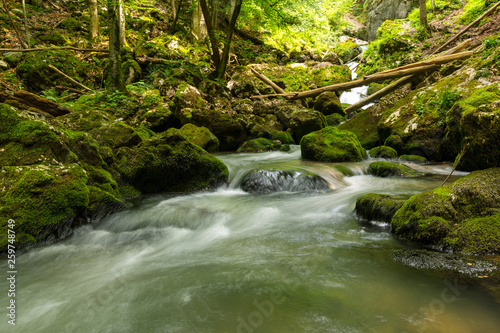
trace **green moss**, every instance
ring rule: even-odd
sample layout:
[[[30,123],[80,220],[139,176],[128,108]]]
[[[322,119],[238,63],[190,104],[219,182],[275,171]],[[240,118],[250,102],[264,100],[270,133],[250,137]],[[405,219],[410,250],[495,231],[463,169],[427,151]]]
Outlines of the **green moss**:
[[[474,112],[481,106],[487,106],[499,100],[500,100],[500,90],[497,84],[493,84],[483,88],[474,89],[471,95],[459,101],[459,105],[463,110],[465,114],[469,113]]]
[[[347,117],[340,115],[342,114],[335,113],[325,117],[327,122],[327,125],[330,126],[337,126],[339,125],[346,120]]]
[[[376,146],[380,145],[380,140],[377,125],[381,116],[377,114],[373,113],[367,109],[368,110],[363,110],[359,113],[355,114],[352,118],[337,127],[341,130],[346,130],[356,134],[362,146],[366,149],[370,149]]]
[[[295,142],[293,138],[289,132],[279,131],[272,131],[271,134],[271,140],[277,140],[281,142],[281,144],[295,144]]]
[[[500,253],[500,212],[490,216],[464,220],[457,229],[452,231],[443,241],[443,243],[466,253],[483,254]]]
[[[94,138],[98,142],[102,145],[107,146],[114,148],[119,148],[125,146],[133,146],[138,144],[143,141],[141,137],[135,129],[124,123],[119,122],[115,122],[110,125],[106,125],[92,130],[91,133]],[[146,131],[147,132],[142,131],[142,135],[146,136],[150,134]]]
[[[389,223],[391,222],[392,218],[398,209],[402,207],[406,200],[402,198],[389,195],[369,193],[357,198],[356,203],[355,210],[358,217],[364,220],[371,221],[381,221]]]
[[[63,46],[67,44],[67,39],[63,36],[60,34],[56,33],[52,33],[50,34],[38,36],[38,39],[46,43],[55,45],[59,46]]]
[[[339,130],[335,127],[328,126],[318,131],[305,135],[300,142],[302,155],[303,158],[308,159],[327,162],[339,162],[360,161],[367,157],[366,152],[361,145],[355,134],[347,131],[343,131]]]
[[[88,209],[93,210],[97,209],[100,207],[120,204],[123,202],[108,191],[102,189],[97,187],[92,186],[88,186],[89,190],[89,198]]]
[[[71,218],[83,213],[88,203],[89,190],[86,185],[87,181],[87,176],[83,168],[75,164],[62,167],[48,166],[41,165],[20,167],[5,167],[1,169],[2,175],[0,179],[1,187],[5,189],[0,198],[0,228],[2,235],[0,242],[0,248],[4,250],[7,243],[6,230],[7,219],[14,219],[16,223],[16,233],[19,237],[17,246],[23,246],[21,239],[31,240],[35,239],[39,241],[48,236],[47,231],[57,227],[62,220]]]
[[[236,151],[241,152],[258,152],[277,151],[275,150],[282,151],[289,151],[291,147],[287,144],[284,144],[264,138],[258,138],[251,140],[247,141]]]
[[[392,162],[378,161],[376,162],[372,162],[369,166],[367,171],[368,173],[378,177],[390,177],[394,176],[401,177],[418,177],[423,175],[423,174],[408,167],[402,164]]]
[[[80,31],[82,28],[82,23],[79,21],[73,18],[67,18],[60,23],[60,26],[64,29],[73,32]]]
[[[380,146],[372,148],[369,152],[370,157],[379,158],[394,159],[398,157],[397,151],[390,147],[386,146]]]
[[[212,133],[205,127],[199,127],[189,123],[184,125],[180,130],[185,137],[192,143],[204,149],[208,152],[212,153],[218,151],[219,145],[219,141],[216,136]]]
[[[400,160],[405,161],[416,163],[426,163],[428,162],[426,158],[416,155],[401,155],[399,158]]]
[[[344,109],[341,104],[339,99],[335,93],[331,92],[324,92],[318,96],[314,104],[314,109],[324,114],[325,115],[338,114],[344,117],[347,115]]]

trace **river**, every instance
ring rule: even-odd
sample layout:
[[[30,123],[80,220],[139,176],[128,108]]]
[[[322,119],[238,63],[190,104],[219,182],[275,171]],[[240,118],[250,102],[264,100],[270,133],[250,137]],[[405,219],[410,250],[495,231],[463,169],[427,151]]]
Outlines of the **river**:
[[[230,169],[230,184],[217,190],[185,194],[152,196],[135,203],[134,209],[112,215],[94,224],[77,229],[73,237],[59,243],[35,249],[17,258],[16,327],[10,327],[4,314],[0,324],[0,332],[272,332],[498,332],[500,328],[500,306],[473,282],[458,280],[442,272],[420,271],[392,260],[392,251],[406,247],[391,235],[389,227],[379,224],[359,223],[353,212],[356,197],[369,192],[410,195],[436,187],[450,170],[449,166],[422,167],[435,175],[414,179],[378,178],[363,174],[370,160],[358,163],[335,164],[301,161],[299,146],[293,146],[291,152],[275,152],[255,154],[218,154]],[[240,190],[241,179],[253,169],[290,169],[321,175],[330,184],[331,190],[250,194]],[[4,312],[8,305],[7,292],[2,292],[0,299]],[[0,290],[8,290],[6,279],[1,279]],[[1,260],[0,269],[6,273],[6,260]]]

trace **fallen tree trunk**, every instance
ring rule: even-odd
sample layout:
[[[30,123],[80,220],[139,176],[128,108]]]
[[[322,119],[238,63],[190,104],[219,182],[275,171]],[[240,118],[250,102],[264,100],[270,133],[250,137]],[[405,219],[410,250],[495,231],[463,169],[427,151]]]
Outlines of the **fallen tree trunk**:
[[[52,65],[50,64],[47,66],[52,69],[56,72],[64,77],[71,82],[85,90],[92,92],[92,89],[89,88],[73,79]]]
[[[377,92],[358,102],[351,105],[344,110],[349,114],[354,112],[366,105],[394,91],[401,86],[406,84],[410,82],[415,79],[417,75],[413,75],[404,77],[396,81]],[[446,52],[445,56],[454,54],[459,52],[465,48],[471,43],[471,38],[463,42],[455,47]]]
[[[495,10],[499,5],[500,7],[500,1],[492,7],[482,15],[467,26],[459,32],[459,33],[449,40],[444,44],[434,51],[432,54],[435,54],[439,52],[467,31],[473,26]]]
[[[287,93],[251,96],[254,99],[259,99],[278,96],[282,96],[292,100],[308,98],[313,98],[327,91],[337,91],[346,90],[369,84],[369,83],[403,77],[410,75],[418,74],[437,69],[442,64],[456,60],[465,59],[473,55],[473,51],[457,53],[456,55],[447,55],[430,60],[418,63],[418,67],[413,67],[409,65],[377,73],[354,81],[336,84],[302,92]]]

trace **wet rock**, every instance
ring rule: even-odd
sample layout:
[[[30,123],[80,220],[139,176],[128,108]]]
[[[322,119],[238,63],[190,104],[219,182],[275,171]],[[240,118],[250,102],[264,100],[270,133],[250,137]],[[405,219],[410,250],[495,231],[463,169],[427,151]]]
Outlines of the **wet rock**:
[[[342,130],[346,130],[356,134],[362,146],[366,149],[370,149],[381,144],[381,141],[378,134],[378,123],[381,117],[381,114],[372,111],[371,108],[365,109],[367,110],[362,110],[347,121],[337,127]]]
[[[325,117],[327,122],[327,125],[330,126],[335,126],[339,125],[346,120],[347,117],[340,115],[342,114],[335,113]]]
[[[415,155],[403,155],[399,156],[399,158],[400,160],[409,162],[423,164],[428,162],[426,158],[421,156]]]
[[[406,200],[403,198],[391,195],[369,193],[361,196],[356,201],[355,211],[358,218],[368,221],[376,221],[390,223],[396,211],[402,207]]]
[[[411,197],[395,215],[392,220],[393,231],[398,237],[419,243],[460,252],[477,254],[500,253],[500,168],[492,168],[481,171],[477,171],[459,179],[449,186],[441,187]]]
[[[397,151],[390,147],[386,146],[379,146],[372,148],[369,152],[370,156],[374,158],[397,159],[398,157]]]
[[[302,158],[326,162],[345,162],[360,161],[366,158],[367,156],[366,152],[359,142],[355,134],[347,131],[342,131],[330,126],[320,130],[309,134],[303,137],[300,143],[301,146]]]
[[[274,141],[264,138],[260,138],[247,141],[236,151],[241,152],[257,152],[278,151],[289,151],[291,147],[287,144],[283,144],[278,141]]]
[[[192,124],[185,124],[180,130],[185,137],[191,142],[196,145],[202,148],[208,152],[211,153],[218,151],[219,141],[216,136],[209,131],[206,127],[199,127]]]
[[[324,92],[318,96],[314,104],[314,109],[322,113],[326,116],[333,114],[340,114],[342,117],[347,115],[343,108],[337,95],[333,92]]]
[[[280,107],[276,113],[277,117],[286,128],[292,130],[295,141],[299,143],[303,136],[307,134],[321,129],[326,126],[326,120],[324,115],[319,112],[291,104]]]
[[[324,191],[329,189],[328,183],[322,178],[316,175],[307,175],[295,171],[275,170],[257,170],[250,173],[244,178],[241,186],[244,191],[251,193],[261,194],[278,192],[283,191],[293,192],[312,191]]]
[[[379,177],[419,177],[425,175],[422,173],[417,171],[410,168],[405,165],[398,163],[392,162],[379,161],[375,162],[372,162],[369,166],[367,173]]]

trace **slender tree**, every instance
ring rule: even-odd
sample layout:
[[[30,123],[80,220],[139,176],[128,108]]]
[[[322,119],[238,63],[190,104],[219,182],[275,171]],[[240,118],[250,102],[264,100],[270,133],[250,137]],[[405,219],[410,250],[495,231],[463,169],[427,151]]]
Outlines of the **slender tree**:
[[[419,0],[420,10],[420,15],[419,17],[420,21],[420,25],[426,29],[427,30],[429,29],[427,21],[427,15],[426,4],[426,0]]]
[[[212,60],[217,69],[220,63],[220,57],[217,39],[216,39],[214,30],[212,24],[211,16],[209,10],[206,0],[199,0],[199,1],[203,14],[207,28],[207,30],[209,37],[212,49]]]
[[[233,10],[232,8],[232,13],[230,22],[227,33],[226,40],[222,57],[220,64],[217,66],[216,73],[217,78],[222,79],[224,77],[229,58],[229,53],[237,19],[240,13],[241,8],[242,4],[242,0],[235,0],[235,5]]]
[[[99,33],[99,26],[98,11],[98,7],[97,0],[87,0],[90,16],[90,23],[89,40],[92,44],[94,42],[97,37]]]
[[[112,92],[119,91],[127,93],[123,78],[123,74],[121,68],[121,57],[120,53],[121,47],[120,32],[121,28],[120,21],[120,14],[119,7],[122,0],[108,0],[108,18],[109,40],[109,69],[106,83],[108,91]]]

